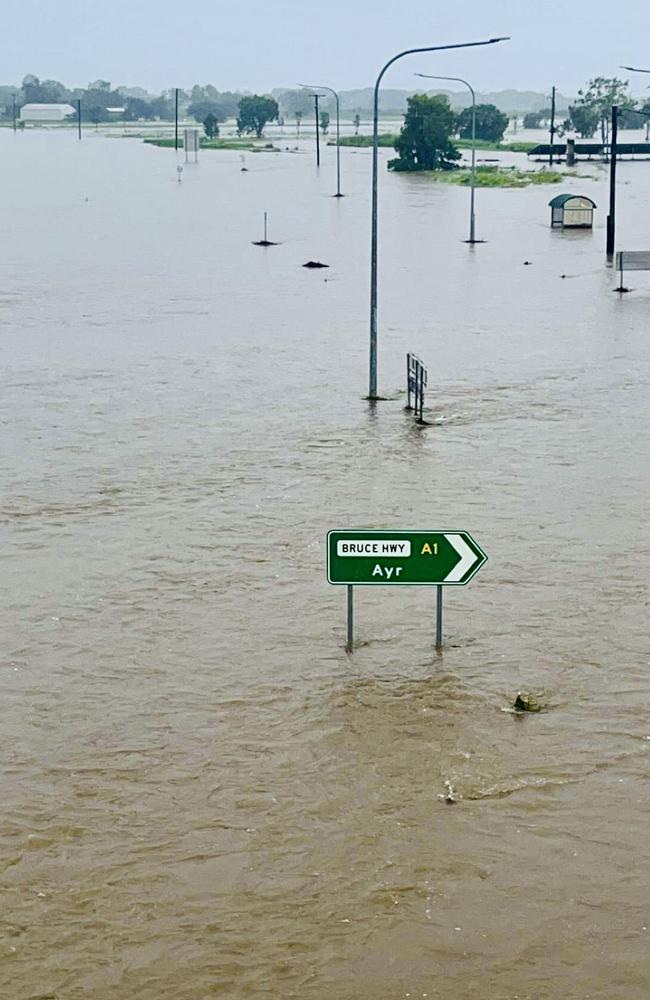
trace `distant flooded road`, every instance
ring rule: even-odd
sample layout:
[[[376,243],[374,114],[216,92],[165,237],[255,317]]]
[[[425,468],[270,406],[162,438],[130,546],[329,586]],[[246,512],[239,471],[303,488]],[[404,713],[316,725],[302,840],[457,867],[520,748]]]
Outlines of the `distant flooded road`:
[[[650,272],[628,276],[633,293],[619,297],[604,261],[607,173],[595,162],[559,186],[477,192],[478,247],[465,246],[469,191],[382,171],[380,201],[379,385],[389,400],[370,410],[366,402],[370,153],[343,150],[343,199],[335,200],[334,149],[327,148],[319,175],[311,151],[246,154],[206,152],[176,180],[176,154],[131,140],[2,129],[0,202],[1,528],[0,996],[15,1000],[201,1000],[211,997],[319,1000],[647,1000],[650,965],[649,840],[650,717],[649,564]],[[356,590],[356,652],[345,655],[345,589],[326,583],[324,539],[329,528],[465,528],[490,557],[472,584],[445,593],[445,653],[433,652],[435,591],[425,588]],[[649,249],[650,162],[619,167],[619,248]],[[563,189],[587,194],[598,203],[594,233],[550,231],[548,200]],[[417,352],[429,367],[429,427],[420,430],[402,410],[406,350]],[[536,693],[546,710],[517,717],[509,710],[519,689]],[[256,248],[266,210],[274,248]],[[309,258],[330,264],[329,270],[304,270]],[[448,782],[460,801],[442,802]]]

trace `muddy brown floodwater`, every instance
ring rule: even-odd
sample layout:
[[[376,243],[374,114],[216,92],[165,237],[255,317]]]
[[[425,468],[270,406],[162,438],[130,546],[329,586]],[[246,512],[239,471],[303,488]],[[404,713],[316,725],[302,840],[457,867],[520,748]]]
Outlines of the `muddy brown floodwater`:
[[[0,197],[1,533],[0,995],[8,1000],[204,1000],[209,997],[320,1000],[647,1000],[650,975],[650,644],[648,640],[649,346],[650,273],[630,275],[631,295],[618,296],[603,257],[608,177],[597,163],[558,187],[478,191],[479,247],[465,246],[468,191],[381,171],[380,387],[391,399],[369,411],[366,392],[369,152],[343,151],[343,200],[335,200],[333,149],[317,175],[311,150],[251,155],[207,152],[177,180],[174,152],[94,134],[0,131]],[[362,527],[469,529],[490,557],[472,584],[446,593],[445,652],[433,652],[434,592],[426,588],[357,590],[355,655],[345,655],[345,591],[325,582],[325,536],[329,528]],[[650,162],[620,166],[619,246],[647,250]],[[585,192],[598,203],[593,234],[550,231],[548,200],[560,190]],[[429,364],[429,428],[418,429],[402,410],[405,351]],[[519,690],[535,693],[545,711],[517,716],[508,711]],[[256,248],[266,210],[274,248]],[[301,268],[309,258],[330,264],[326,272]],[[450,784],[459,802],[441,801]]]

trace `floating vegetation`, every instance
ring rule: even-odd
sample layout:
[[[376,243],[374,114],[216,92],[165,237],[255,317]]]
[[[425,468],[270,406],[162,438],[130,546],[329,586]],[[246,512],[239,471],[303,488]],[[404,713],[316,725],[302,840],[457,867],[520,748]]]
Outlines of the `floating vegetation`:
[[[573,176],[564,173],[545,170],[522,170],[516,167],[506,167],[491,165],[478,165],[476,169],[475,182],[475,187],[502,188],[522,188],[534,184],[558,184],[567,176]],[[455,170],[426,172],[426,176],[443,183],[465,186],[469,186],[471,182],[471,171],[465,167]]]

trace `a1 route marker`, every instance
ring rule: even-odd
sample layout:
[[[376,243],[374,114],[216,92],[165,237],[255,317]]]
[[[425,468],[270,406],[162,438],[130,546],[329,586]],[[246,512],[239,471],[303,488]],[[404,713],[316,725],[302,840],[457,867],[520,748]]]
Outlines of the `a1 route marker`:
[[[437,586],[436,647],[442,646],[442,587],[450,585],[465,586],[488,558],[470,534],[463,530],[397,531],[332,530],[327,535],[327,573],[330,584],[348,586],[348,651],[352,650],[353,628],[353,586],[393,585],[402,586]]]

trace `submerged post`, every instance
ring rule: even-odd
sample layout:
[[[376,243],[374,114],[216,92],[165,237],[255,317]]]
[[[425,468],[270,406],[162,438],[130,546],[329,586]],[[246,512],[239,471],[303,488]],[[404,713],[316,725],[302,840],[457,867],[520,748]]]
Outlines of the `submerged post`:
[[[616,189],[617,138],[618,118],[618,106],[612,106],[611,136],[610,151],[610,180],[609,203],[609,213],[607,219],[607,236],[606,253],[609,261],[613,258],[615,246]]]
[[[554,140],[555,130],[556,92],[555,86],[553,86],[551,100],[551,112],[550,135],[549,158],[549,165],[553,165]]]
[[[351,653],[353,649],[353,585],[347,585],[347,637],[346,650]]]
[[[411,401],[411,355],[409,351],[406,356],[406,361],[407,377],[406,381],[407,385],[407,404],[405,408],[408,412],[412,410]]]
[[[435,644],[437,650],[441,649],[443,644],[443,587],[439,584],[436,589],[436,637]]]

